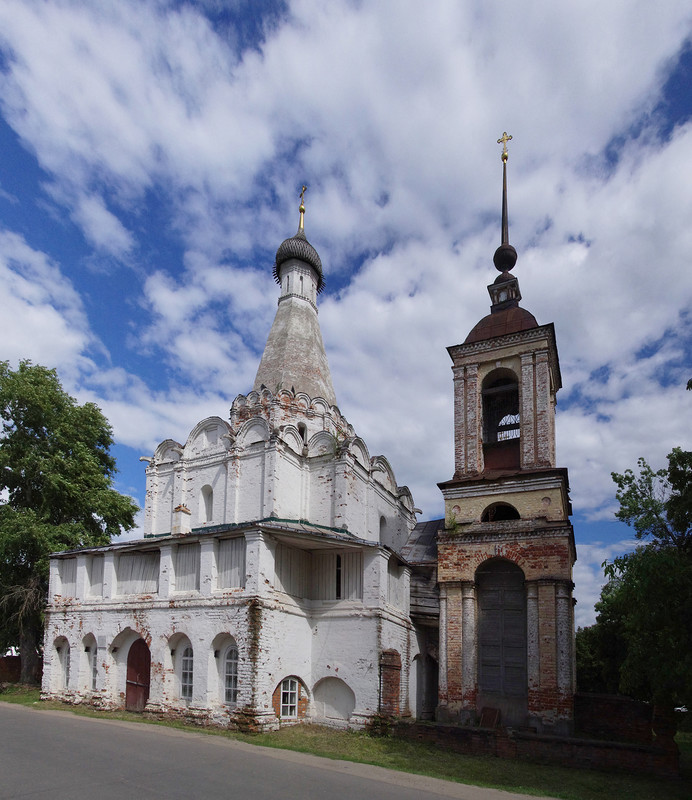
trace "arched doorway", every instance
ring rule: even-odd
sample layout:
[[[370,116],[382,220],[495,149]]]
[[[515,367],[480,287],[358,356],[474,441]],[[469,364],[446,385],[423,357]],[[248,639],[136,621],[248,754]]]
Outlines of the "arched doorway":
[[[134,641],[129,650],[127,662],[126,697],[126,710],[141,712],[149,699],[151,657],[149,648],[144,640],[140,638]]]
[[[525,724],[527,709],[526,597],[523,572],[518,566],[504,559],[492,559],[480,566],[476,574],[478,601],[478,710],[487,707],[500,709],[502,723],[512,725]]]

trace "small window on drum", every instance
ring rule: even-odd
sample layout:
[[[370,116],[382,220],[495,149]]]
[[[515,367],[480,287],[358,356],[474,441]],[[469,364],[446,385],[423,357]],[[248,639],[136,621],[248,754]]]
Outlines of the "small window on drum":
[[[493,381],[482,390],[483,404],[483,441],[488,444],[516,439],[520,437],[520,423],[518,385],[515,379],[508,377],[502,377]]]
[[[500,521],[517,520],[521,518],[516,508],[509,504],[505,503],[494,503],[486,508],[481,515],[481,522],[496,522]]]

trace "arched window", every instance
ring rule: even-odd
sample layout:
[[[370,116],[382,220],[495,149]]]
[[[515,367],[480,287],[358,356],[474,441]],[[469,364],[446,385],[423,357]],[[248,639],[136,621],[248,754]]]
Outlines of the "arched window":
[[[181,657],[180,680],[180,695],[183,700],[189,701],[192,699],[193,683],[193,650],[191,646],[187,646],[183,649]]]
[[[520,420],[519,393],[516,375],[508,369],[501,368],[494,371],[484,379],[482,388],[483,444],[484,466],[486,470],[512,470],[520,468]]]
[[[213,490],[211,486],[205,485],[201,490],[200,517],[201,517],[200,521],[206,523],[213,521]]]
[[[307,428],[306,424],[302,422],[298,424],[298,430],[301,437],[303,441],[304,445],[307,445]]]
[[[491,381],[482,391],[483,401],[483,442],[489,444],[520,438],[520,424],[518,386],[516,379],[508,376],[503,376]]]
[[[282,681],[281,688],[281,718],[297,718],[298,714],[298,681],[294,678],[287,678]]]
[[[237,702],[238,690],[238,649],[234,646],[230,646],[226,651],[224,658],[224,702],[227,704],[234,704]]]
[[[513,520],[521,519],[519,513],[515,507],[507,503],[494,503],[487,507],[483,512],[481,516],[481,522],[491,522]]]

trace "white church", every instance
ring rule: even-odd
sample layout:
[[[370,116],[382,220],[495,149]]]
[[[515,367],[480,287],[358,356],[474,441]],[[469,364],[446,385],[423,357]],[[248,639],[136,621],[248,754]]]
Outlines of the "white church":
[[[318,321],[317,298],[325,284],[320,256],[305,237],[302,200],[298,232],[278,247],[273,273],[280,290],[278,308],[251,392],[234,399],[228,418],[211,417],[197,424],[184,443],[164,440],[147,463],[144,539],[52,555],[44,644],[43,696],[113,708],[171,714],[210,723],[259,730],[304,720],[358,728],[379,714],[472,723],[489,707],[505,722],[566,734],[571,727],[574,686],[574,632],[571,572],[575,557],[566,472],[554,464],[554,405],[560,379],[553,331],[517,305],[521,296],[507,256],[506,147],[504,151],[503,242],[494,261],[501,274],[490,288],[491,314],[474,327],[465,343],[450,349],[455,375],[455,449],[458,454],[455,477],[440,486],[445,500],[445,520],[418,523],[410,490],[399,485],[385,456],[373,456],[338,408]]]

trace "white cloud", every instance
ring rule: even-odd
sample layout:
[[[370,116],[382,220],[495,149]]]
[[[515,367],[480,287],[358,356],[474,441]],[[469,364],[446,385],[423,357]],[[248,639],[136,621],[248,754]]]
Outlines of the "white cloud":
[[[686,266],[692,248],[689,150],[692,124],[681,125],[668,142],[658,138],[654,110],[669,67],[692,30],[688,3],[645,4],[588,2],[522,6],[496,2],[413,4],[295,2],[259,49],[241,53],[206,21],[202,6],[124,1],[111,6],[7,0],[0,11],[0,33],[12,55],[0,80],[0,97],[5,116],[51,178],[53,199],[80,225],[88,244],[134,263],[136,276],[123,292],[133,301],[127,339],[130,349],[168,373],[129,375],[122,358],[99,378],[91,371],[88,386],[114,423],[119,441],[152,449],[159,438],[183,436],[205,414],[225,412],[234,394],[249,389],[276,304],[270,254],[296,227],[297,187],[308,182],[306,231],[324,261],[328,286],[343,286],[321,302],[320,318],[341,409],[374,451],[384,453],[426,514],[441,513],[437,483],[452,475],[452,381],[445,346],[460,342],[489,308],[484,286],[495,278],[491,258],[499,237],[500,160],[495,141],[504,128],[514,135],[510,159],[510,221],[524,303],[542,323],[555,320],[564,384],[558,409],[559,462],[570,468],[574,506],[594,518],[604,517],[613,500],[610,470],[622,470],[642,454],[658,464],[673,444],[691,445],[684,425],[691,397],[683,391],[689,359],[692,272]],[[55,266],[55,286],[71,286],[70,317],[39,279],[48,300],[27,300],[30,281],[15,279],[3,289],[23,323],[10,329],[17,354],[80,361],[93,339],[72,282]],[[165,210],[165,235],[185,252],[178,263],[136,264],[146,233],[148,198]],[[602,151],[621,135],[618,164],[608,164]]]
[[[22,358],[60,369],[61,374],[74,378],[78,370],[87,367],[90,362],[87,352],[100,346],[90,330],[81,298],[70,281],[61,272],[60,268],[44,253],[32,249],[20,235],[7,231],[0,231],[0,305],[4,310],[0,317],[1,357],[15,365]]]

